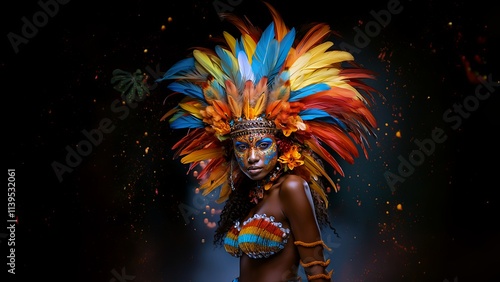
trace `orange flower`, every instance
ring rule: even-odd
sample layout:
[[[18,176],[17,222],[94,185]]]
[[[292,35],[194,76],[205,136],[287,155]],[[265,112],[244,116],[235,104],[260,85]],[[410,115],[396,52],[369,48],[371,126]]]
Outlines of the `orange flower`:
[[[296,102],[289,103],[284,101],[281,105],[281,109],[279,113],[276,117],[274,121],[278,129],[281,129],[284,135],[288,137],[294,132],[298,130],[306,130],[306,125],[298,114],[301,110],[304,107],[302,103]]]
[[[302,119],[297,115],[293,115],[295,116],[288,116],[286,120],[287,121],[281,120],[275,120],[275,124],[277,124],[277,127],[281,129],[286,137],[289,137],[291,133],[295,132],[298,130],[305,130],[306,126]]]
[[[201,114],[203,118],[203,122],[210,125],[217,135],[222,136],[226,135],[230,132],[230,128],[229,124],[222,115],[221,115],[211,106],[207,106],[204,110],[200,110],[200,114]]]
[[[298,145],[291,145],[290,150],[279,157],[278,161],[282,163],[287,165],[288,169],[292,170],[296,167],[300,166],[304,164],[304,160],[301,160],[302,157],[297,146]]]

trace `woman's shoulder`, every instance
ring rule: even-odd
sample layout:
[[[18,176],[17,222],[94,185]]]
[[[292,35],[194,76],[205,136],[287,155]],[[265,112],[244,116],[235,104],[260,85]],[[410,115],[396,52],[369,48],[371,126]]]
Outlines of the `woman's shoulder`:
[[[297,175],[290,174],[285,176],[280,186],[279,191],[279,197],[283,213],[284,213],[287,218],[296,217],[301,217],[308,213],[313,205],[311,194],[308,183],[301,177]]]
[[[293,174],[289,174],[285,176],[284,176],[280,186],[279,188],[280,192],[280,195],[285,198],[292,196],[293,197],[301,196],[306,196],[309,192],[309,187],[306,181],[300,176]]]

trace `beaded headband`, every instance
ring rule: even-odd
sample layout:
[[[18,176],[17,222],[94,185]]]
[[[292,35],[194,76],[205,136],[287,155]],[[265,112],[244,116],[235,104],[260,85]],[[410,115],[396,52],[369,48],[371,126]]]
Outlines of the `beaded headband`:
[[[251,134],[274,134],[278,131],[273,121],[271,121],[261,118],[250,120],[243,120],[235,122],[233,126],[231,126],[231,130],[230,135],[231,138],[235,138],[241,136]]]

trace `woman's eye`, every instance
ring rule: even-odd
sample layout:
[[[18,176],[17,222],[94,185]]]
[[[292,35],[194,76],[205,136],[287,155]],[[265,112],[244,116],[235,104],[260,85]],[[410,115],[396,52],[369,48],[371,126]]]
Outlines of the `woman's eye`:
[[[237,145],[237,149],[240,151],[243,151],[247,149],[248,147],[246,145],[240,144],[241,145]]]
[[[270,143],[264,142],[262,143],[260,143],[259,146],[260,149],[267,149],[270,145]]]

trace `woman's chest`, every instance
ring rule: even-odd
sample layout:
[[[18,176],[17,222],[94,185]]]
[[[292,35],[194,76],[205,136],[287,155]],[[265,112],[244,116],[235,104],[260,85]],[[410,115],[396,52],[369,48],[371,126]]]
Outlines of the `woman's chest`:
[[[282,206],[280,202],[279,194],[279,190],[275,189],[274,190],[268,191],[264,197],[264,198],[259,201],[249,212],[243,221],[243,222],[247,222],[256,215],[266,215],[267,217],[271,218],[276,222],[280,222],[284,227],[288,227],[288,223],[285,214],[283,213]]]

